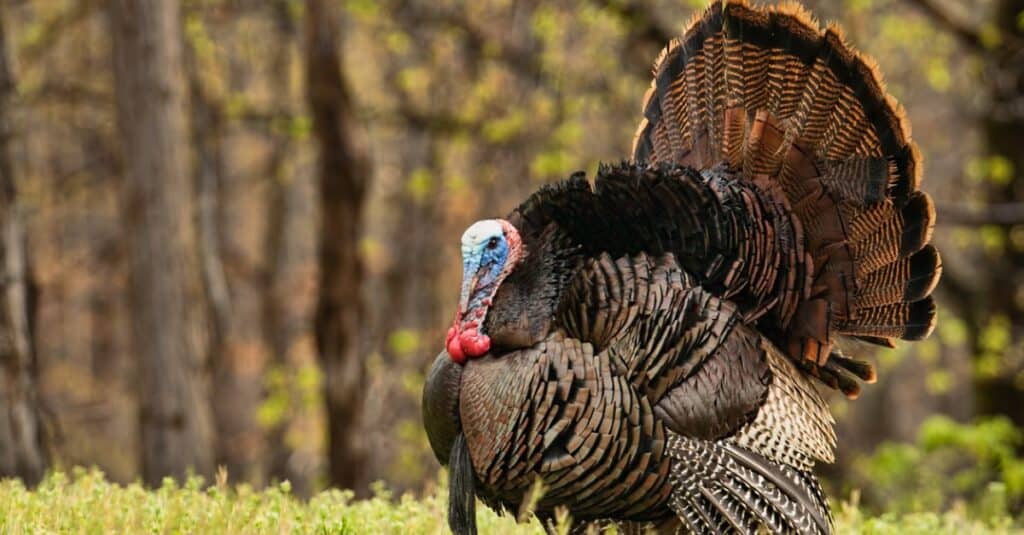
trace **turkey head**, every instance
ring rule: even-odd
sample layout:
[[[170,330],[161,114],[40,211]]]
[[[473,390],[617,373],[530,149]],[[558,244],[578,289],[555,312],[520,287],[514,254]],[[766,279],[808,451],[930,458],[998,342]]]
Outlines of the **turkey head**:
[[[553,317],[563,290],[567,284],[579,259],[579,249],[553,222],[535,235],[522,235],[516,226],[503,218],[477,221],[464,232],[461,241],[463,276],[458,306],[452,326],[448,330],[445,346],[450,358],[459,364],[496,350],[504,351],[531,346],[543,339],[550,331]]]

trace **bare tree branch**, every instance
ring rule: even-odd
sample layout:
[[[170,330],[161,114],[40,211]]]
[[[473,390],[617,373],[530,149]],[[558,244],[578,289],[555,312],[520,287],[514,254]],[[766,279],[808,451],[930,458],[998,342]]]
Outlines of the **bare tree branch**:
[[[618,16],[627,22],[631,27],[630,35],[659,49],[667,45],[671,39],[677,37],[676,33],[661,26],[659,22],[651,16],[653,10],[645,8],[634,2],[626,2],[611,0],[595,0],[594,4]]]
[[[20,101],[25,104],[38,104],[55,102],[73,104],[86,104],[104,108],[112,105],[114,97],[109,91],[94,88],[86,84],[70,80],[55,81],[47,80],[21,96]]]
[[[1004,226],[1024,224],[1024,203],[1013,202],[995,203],[985,205],[979,208],[970,207],[960,203],[938,203],[937,208],[938,215],[937,222],[946,225],[969,226],[998,225]]]
[[[425,8],[413,2],[406,2],[398,4],[404,9],[400,15],[407,17],[414,24],[424,24],[446,26],[461,31],[471,50],[483,51],[486,43],[497,43],[501,45],[490,50],[493,58],[526,77],[536,77],[540,75],[543,67],[538,54],[506,39],[488,33],[484,28],[470,20],[463,12],[455,10],[439,9],[435,7]]]
[[[987,50],[982,40],[980,35],[977,31],[963,23],[954,19],[951,15],[938,6],[933,0],[909,0],[907,1],[917,7],[947,31],[951,33],[967,46],[972,49],[979,52],[986,52]]]
[[[979,308],[978,301],[979,289],[971,284],[972,278],[968,274],[962,273],[952,264],[948,262],[943,265],[942,279],[935,293],[941,298],[943,303],[953,309],[954,314],[963,320],[968,330],[972,333],[967,340],[977,340],[976,334],[983,322],[979,314]]]
[[[70,30],[81,22],[86,21],[98,8],[105,7],[106,0],[86,0],[75,4],[70,8],[44,21],[38,33],[39,37],[21,51],[21,59],[27,64],[34,65],[43,55],[47,54],[60,39],[68,34]]]

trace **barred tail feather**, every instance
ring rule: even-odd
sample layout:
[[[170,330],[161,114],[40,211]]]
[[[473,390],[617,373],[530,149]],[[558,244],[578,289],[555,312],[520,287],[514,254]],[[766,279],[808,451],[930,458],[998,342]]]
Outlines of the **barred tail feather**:
[[[668,452],[675,461],[672,470],[674,489],[669,505],[692,533],[760,533],[764,528],[773,533],[794,533],[809,534],[830,533],[832,525],[828,504],[813,475],[775,463],[738,445],[725,441],[713,442],[694,439],[672,434],[669,439]]]
[[[776,184],[796,218],[814,270],[791,322],[777,326],[782,333],[776,341],[797,360],[809,359],[818,373],[845,385],[845,361],[825,369],[836,337],[844,335],[889,346],[895,338],[914,340],[928,336],[935,324],[935,307],[930,295],[941,273],[941,259],[930,241],[935,219],[935,207],[927,194],[918,190],[921,165],[903,110],[886,91],[874,62],[850,48],[837,25],[821,29],[804,9],[789,2],[776,7],[752,7],[744,0],[719,0],[689,23],[683,37],[669,44],[655,63],[653,83],[644,100],[643,117],[634,140],[633,159],[652,163],[671,162],[704,170],[725,162],[748,181]],[[852,377],[874,377],[874,371],[856,364]]]

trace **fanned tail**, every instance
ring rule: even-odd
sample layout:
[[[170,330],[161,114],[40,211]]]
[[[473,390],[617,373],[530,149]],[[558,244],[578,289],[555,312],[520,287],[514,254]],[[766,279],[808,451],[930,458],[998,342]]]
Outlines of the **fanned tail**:
[[[689,24],[683,37],[669,44],[654,65],[654,79],[643,105],[644,116],[634,140],[633,159],[653,163],[670,162],[705,170],[724,162],[746,180],[783,194],[783,202],[799,221],[799,238],[806,242],[806,264],[814,267],[793,315],[764,328],[780,333],[775,339],[788,354],[826,382],[853,396],[858,389],[856,379],[873,380],[875,373],[868,364],[843,357],[830,360],[836,336],[843,335],[890,346],[894,339],[917,340],[927,337],[934,327],[936,310],[931,295],[942,271],[938,251],[929,244],[935,219],[934,205],[926,193],[919,191],[920,158],[901,107],[885,91],[874,62],[848,47],[837,25],[822,30],[801,6],[787,3],[777,7],[752,7],[742,0],[715,2]]]

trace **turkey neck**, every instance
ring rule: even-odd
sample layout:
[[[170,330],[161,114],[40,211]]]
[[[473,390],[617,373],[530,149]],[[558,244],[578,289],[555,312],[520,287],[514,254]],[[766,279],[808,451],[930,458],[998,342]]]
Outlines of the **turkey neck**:
[[[526,256],[518,267],[499,285],[482,331],[490,337],[493,345],[491,352],[497,354],[516,349],[530,347],[544,339],[552,330],[554,315],[564,291],[582,260],[580,249],[556,224],[550,224],[537,236],[531,236],[524,239]]]

